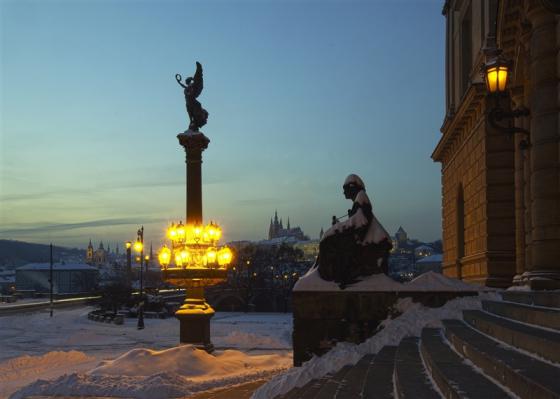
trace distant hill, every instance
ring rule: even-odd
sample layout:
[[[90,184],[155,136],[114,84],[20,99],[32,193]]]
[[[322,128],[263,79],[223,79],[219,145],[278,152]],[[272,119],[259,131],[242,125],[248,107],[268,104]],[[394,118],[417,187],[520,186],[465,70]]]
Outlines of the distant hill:
[[[11,240],[0,240],[0,267],[11,269],[28,263],[37,262],[48,262],[50,258],[50,246],[48,245],[23,242]],[[73,257],[82,257],[86,254],[84,250],[72,248],[73,249],[57,246],[53,246],[53,258],[55,262],[61,259],[65,259]]]

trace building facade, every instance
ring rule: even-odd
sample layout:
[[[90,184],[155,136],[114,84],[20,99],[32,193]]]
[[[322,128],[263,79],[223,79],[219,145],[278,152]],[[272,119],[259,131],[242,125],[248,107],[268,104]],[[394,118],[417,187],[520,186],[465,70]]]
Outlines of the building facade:
[[[53,292],[56,294],[67,294],[90,293],[94,291],[97,287],[99,275],[99,270],[95,267],[84,264],[75,264],[55,263],[53,266]],[[32,291],[36,293],[46,293],[50,292],[50,285],[49,281],[50,271],[50,264],[46,263],[32,263],[20,267],[16,270],[15,283],[17,291]]]
[[[506,287],[514,283],[527,284],[534,288],[551,288],[560,286],[560,167],[559,97],[560,61],[557,57],[560,48],[559,7],[549,0],[450,0],[445,2],[443,13],[446,19],[446,113],[441,130],[442,135],[431,157],[442,165],[443,244],[444,252],[442,265],[444,274],[488,286]],[[498,99],[488,94],[480,72],[491,48],[502,49],[502,55],[512,61],[508,94]],[[530,117],[506,118],[496,125],[491,111],[498,107],[507,110],[524,107],[530,109]],[[506,134],[500,126],[524,128],[529,134],[523,132]]]

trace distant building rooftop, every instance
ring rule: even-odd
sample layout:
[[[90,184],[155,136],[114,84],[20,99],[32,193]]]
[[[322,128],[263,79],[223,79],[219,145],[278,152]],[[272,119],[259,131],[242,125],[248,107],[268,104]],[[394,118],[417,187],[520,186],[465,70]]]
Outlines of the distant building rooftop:
[[[97,268],[86,264],[80,263],[53,263],[53,270],[93,270],[97,271]],[[50,263],[31,263],[20,267],[16,270],[50,270]]]

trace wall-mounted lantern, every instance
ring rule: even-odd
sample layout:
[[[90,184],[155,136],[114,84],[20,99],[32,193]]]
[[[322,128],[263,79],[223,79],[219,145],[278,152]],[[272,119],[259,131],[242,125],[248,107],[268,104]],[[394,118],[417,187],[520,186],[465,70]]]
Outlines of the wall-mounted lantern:
[[[496,129],[510,134],[517,133],[523,133],[527,135],[527,139],[521,143],[521,148],[527,148],[529,145],[529,131],[519,127],[511,126],[509,127],[499,124],[504,119],[524,117],[531,115],[529,109],[522,107],[511,110],[505,110],[501,108],[499,99],[509,95],[508,84],[510,79],[512,67],[512,63],[501,55],[502,49],[490,49],[486,51],[487,58],[481,69],[481,73],[485,82],[488,94],[495,99],[495,104],[489,111],[489,121],[492,127]]]

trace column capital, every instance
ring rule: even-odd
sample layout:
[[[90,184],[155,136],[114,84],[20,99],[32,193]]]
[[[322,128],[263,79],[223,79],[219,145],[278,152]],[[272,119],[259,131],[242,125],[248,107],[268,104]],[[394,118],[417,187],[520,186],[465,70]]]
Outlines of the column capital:
[[[181,146],[186,150],[187,158],[191,155],[195,155],[200,154],[207,148],[210,141],[202,132],[195,132],[189,129],[188,131],[178,134],[177,137]]]

